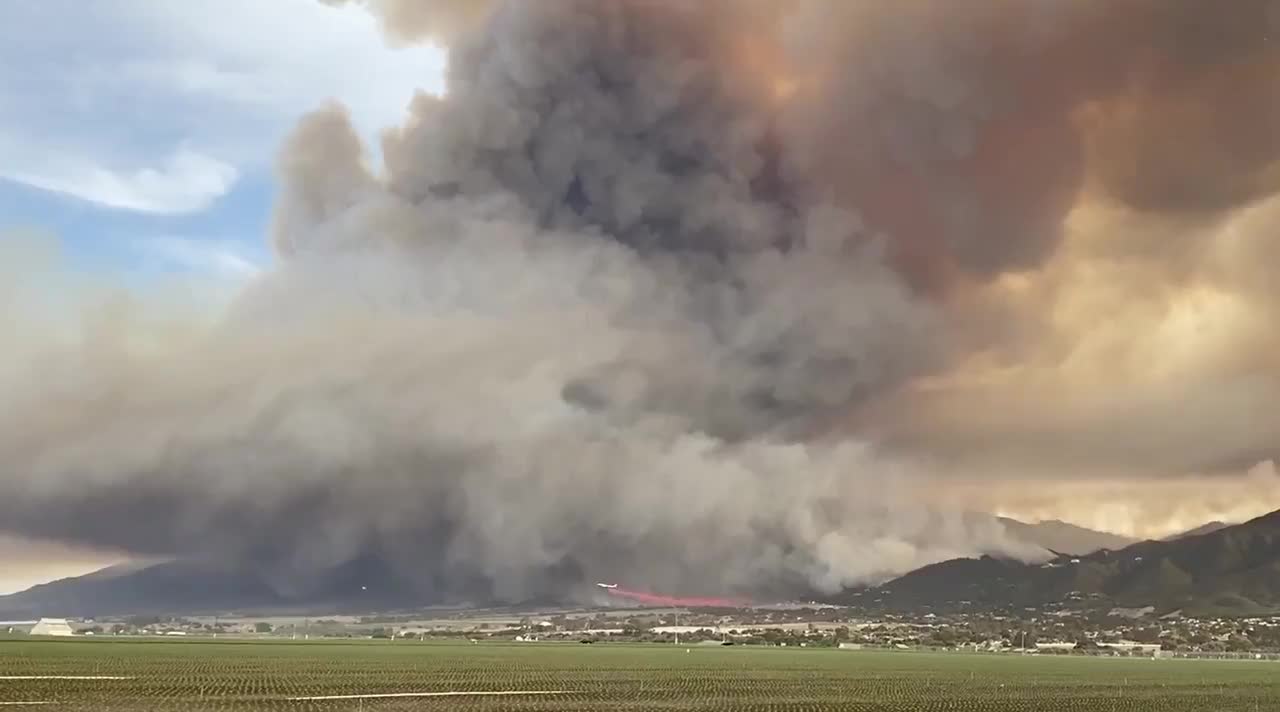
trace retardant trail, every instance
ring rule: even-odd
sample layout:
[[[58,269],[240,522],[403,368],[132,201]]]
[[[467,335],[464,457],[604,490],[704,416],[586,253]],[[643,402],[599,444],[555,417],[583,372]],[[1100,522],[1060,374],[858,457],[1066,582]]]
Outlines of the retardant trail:
[[[750,603],[746,601],[725,598],[707,597],[678,597],[634,591],[621,588],[611,588],[606,590],[612,596],[629,600],[649,606],[670,607],[713,608],[736,608],[749,607]]]

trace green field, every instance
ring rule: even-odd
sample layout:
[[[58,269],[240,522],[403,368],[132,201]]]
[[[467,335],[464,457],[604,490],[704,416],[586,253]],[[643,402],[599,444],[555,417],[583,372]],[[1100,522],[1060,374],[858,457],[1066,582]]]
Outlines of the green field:
[[[647,646],[552,644],[440,644],[399,641],[325,643],[107,640],[102,641],[0,640],[0,700],[3,709],[26,709],[16,702],[56,703],[28,709],[111,710],[711,710],[1026,711],[1063,712],[1151,711],[1260,712],[1280,710],[1280,664],[1263,662],[1117,659],[750,648]],[[288,698],[336,695],[477,691],[562,692],[545,696],[452,696],[293,701]],[[13,679],[58,676],[116,676],[128,679]]]

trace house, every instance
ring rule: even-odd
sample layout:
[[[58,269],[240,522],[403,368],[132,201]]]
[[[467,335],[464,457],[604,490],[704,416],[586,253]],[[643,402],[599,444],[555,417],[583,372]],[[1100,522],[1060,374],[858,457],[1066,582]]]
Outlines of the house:
[[[1146,644],[1123,640],[1116,643],[1099,643],[1097,647],[1108,649],[1117,654],[1124,654],[1135,655],[1133,654],[1158,656],[1162,648],[1161,644]]]

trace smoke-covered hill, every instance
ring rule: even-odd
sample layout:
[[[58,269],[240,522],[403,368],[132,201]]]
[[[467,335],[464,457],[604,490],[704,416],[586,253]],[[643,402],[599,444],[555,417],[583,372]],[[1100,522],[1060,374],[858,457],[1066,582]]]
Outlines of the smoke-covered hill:
[[[1219,521],[1212,521],[1185,531],[1163,538],[1168,541],[1211,533],[1230,526],[1229,524]]]
[[[854,605],[919,611],[960,607],[999,608],[1066,602],[1070,605],[1125,604],[1251,612],[1280,604],[1280,590],[1269,577],[1280,571],[1280,517],[1278,513],[1235,527],[1222,527],[1205,534],[1187,534],[1174,540],[1124,545],[1124,538],[1060,523],[1030,525],[1001,517],[1012,538],[1027,546],[1078,544],[1089,549],[1078,556],[1057,548],[1062,556],[1036,566],[1004,558],[955,559],[927,566],[875,588],[850,590],[833,600]],[[50,582],[0,599],[0,614],[6,617],[184,613],[285,610],[327,612],[499,603],[489,598],[466,598],[479,582],[457,582],[452,593],[437,590],[404,573],[403,567],[372,557],[362,557],[343,564],[310,572],[304,585],[297,576],[244,565],[186,560],[115,566],[87,575]],[[561,603],[596,592],[577,572],[564,571],[563,578],[580,584],[569,598],[516,601],[524,603]],[[1105,544],[1122,543],[1114,551]]]
[[[1114,550],[1123,548],[1137,542],[1134,538],[1098,531],[1056,520],[1043,521],[1031,524],[1002,516],[999,520],[1010,537],[1056,553],[1079,555],[1089,554],[1104,549]]]
[[[283,588],[278,574],[238,564],[185,560],[114,566],[86,575],[58,580],[0,598],[0,615],[10,618],[46,616],[93,616],[132,614],[150,615],[264,611],[367,612],[397,608],[420,608],[440,601],[426,598],[421,588],[400,575],[388,562],[364,556],[335,567],[312,571],[306,588]],[[289,585],[296,585],[297,578],[289,577]]]
[[[1038,565],[991,557],[952,560],[927,566],[877,587],[850,592],[839,599],[845,602],[901,610],[952,610],[1062,606],[1155,606],[1163,610],[1247,614],[1280,610],[1280,511],[1247,522],[1170,541],[1144,541],[1117,551],[1103,551],[1085,556],[1066,556]]]

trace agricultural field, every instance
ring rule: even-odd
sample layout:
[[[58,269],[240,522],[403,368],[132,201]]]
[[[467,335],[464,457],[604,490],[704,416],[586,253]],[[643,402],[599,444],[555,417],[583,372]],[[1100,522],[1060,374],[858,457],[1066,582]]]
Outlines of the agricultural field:
[[[1203,661],[751,648],[553,644],[443,644],[404,641],[304,642],[85,640],[0,640],[0,705],[7,709],[49,709],[90,711],[231,710],[383,711],[416,710],[587,710],[866,711],[1085,712],[1252,712],[1280,710],[1280,664],[1248,661]]]

